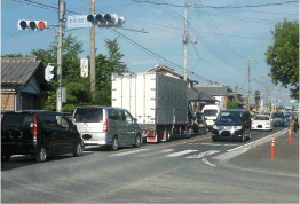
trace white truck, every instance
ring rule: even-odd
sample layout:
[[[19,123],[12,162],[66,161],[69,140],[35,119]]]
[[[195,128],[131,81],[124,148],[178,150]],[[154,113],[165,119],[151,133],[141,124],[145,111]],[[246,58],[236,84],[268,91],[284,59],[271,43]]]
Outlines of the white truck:
[[[222,105],[218,104],[206,104],[203,109],[203,112],[205,116],[206,123],[208,130],[208,131],[212,131],[215,121],[219,114],[222,110],[225,110]]]
[[[191,105],[187,98],[187,83],[185,80],[176,78],[170,75],[156,72],[139,72],[135,73],[112,73],[112,78],[111,91],[112,107],[127,109],[137,121],[137,123],[142,127],[142,136],[147,138],[147,142],[153,142],[168,141],[173,134],[183,135],[189,138],[192,131],[192,120]]]

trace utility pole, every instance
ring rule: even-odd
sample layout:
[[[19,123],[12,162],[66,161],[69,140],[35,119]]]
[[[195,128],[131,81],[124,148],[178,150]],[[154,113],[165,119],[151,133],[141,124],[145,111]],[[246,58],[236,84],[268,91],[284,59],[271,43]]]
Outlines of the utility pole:
[[[93,24],[91,28],[90,26],[90,91],[93,95],[93,99],[95,97],[96,89],[95,71],[95,25]],[[95,15],[95,0],[90,0],[90,13],[91,15]]]
[[[236,78],[236,83],[235,96],[235,100],[237,103],[237,80]]]
[[[248,110],[250,110],[250,65],[251,67],[250,59],[250,55],[248,55]]]
[[[64,30],[65,29],[64,25],[65,17],[64,19],[65,11],[65,4],[64,0],[61,0],[57,2],[59,3],[58,7],[58,29],[57,36],[58,40],[57,49],[57,109],[56,107],[57,112],[62,112],[62,49]]]
[[[185,0],[185,11],[184,28],[183,44],[184,48],[184,80],[188,81],[187,80],[187,47],[189,39],[189,35],[187,29],[187,22],[188,24],[187,17],[187,0]]]
[[[261,107],[260,113],[263,111],[264,107],[264,98],[265,100],[264,95],[264,77],[260,77],[262,78],[262,94]]]

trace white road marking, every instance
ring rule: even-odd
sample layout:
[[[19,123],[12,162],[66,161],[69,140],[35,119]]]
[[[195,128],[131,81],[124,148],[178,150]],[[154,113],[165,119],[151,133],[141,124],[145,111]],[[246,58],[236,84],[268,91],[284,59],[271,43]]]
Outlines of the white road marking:
[[[198,144],[202,145],[215,146],[239,146],[239,144],[227,144],[213,143],[187,143],[190,144]]]
[[[203,162],[207,164],[212,166],[216,166],[216,165],[209,163],[206,158],[203,158]]]
[[[136,153],[149,150],[151,149],[141,149],[139,150],[135,150],[131,151],[123,152],[117,154],[109,155],[112,156],[124,156]]]
[[[143,157],[146,158],[144,157],[149,157],[157,155],[162,153],[169,152],[173,151],[175,149],[166,149],[162,150],[154,152],[144,154],[140,155],[136,155],[135,157]]]
[[[184,151],[180,151],[166,156],[164,157],[174,157],[181,156],[187,154],[191,152],[197,151],[199,150],[182,150]]]
[[[193,155],[185,158],[201,158],[207,156],[212,155],[218,152],[220,152],[220,150],[209,150],[207,151],[199,153],[201,154],[195,155]]]

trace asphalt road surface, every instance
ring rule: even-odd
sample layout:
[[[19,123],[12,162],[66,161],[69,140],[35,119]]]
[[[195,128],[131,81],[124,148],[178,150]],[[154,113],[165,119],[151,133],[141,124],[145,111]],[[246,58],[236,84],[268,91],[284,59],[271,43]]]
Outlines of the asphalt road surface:
[[[210,133],[203,135],[197,135],[189,139],[173,138],[171,142],[154,144],[145,144],[140,148],[122,148],[115,152],[97,148],[87,149],[80,158],[69,155],[58,156],[50,159],[47,163],[39,164],[32,162],[31,157],[25,156],[12,157],[9,162],[1,163],[1,202],[6,203],[62,203],[122,203],[126,202],[135,203],[263,203],[299,203],[299,177],[246,171],[239,169],[210,163],[209,159],[222,154],[229,150],[245,144],[241,142],[212,142]],[[275,127],[272,133],[266,132],[253,132],[252,136],[254,141],[283,129],[283,127]]]

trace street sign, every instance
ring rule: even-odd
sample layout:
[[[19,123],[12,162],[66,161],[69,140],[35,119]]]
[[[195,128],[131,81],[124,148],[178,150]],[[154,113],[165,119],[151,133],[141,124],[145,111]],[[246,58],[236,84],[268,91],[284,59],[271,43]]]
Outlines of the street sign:
[[[88,58],[81,58],[80,61],[80,68],[81,72],[79,73],[81,73],[81,77],[83,78],[87,78],[88,76]]]
[[[92,27],[93,25],[92,23],[87,21],[87,15],[78,15],[76,16],[69,16],[68,19],[68,27]]]

